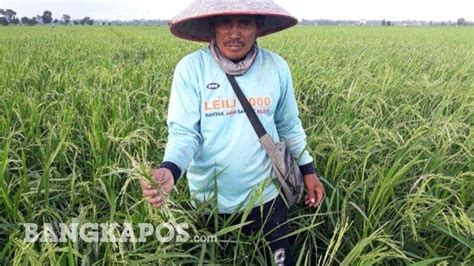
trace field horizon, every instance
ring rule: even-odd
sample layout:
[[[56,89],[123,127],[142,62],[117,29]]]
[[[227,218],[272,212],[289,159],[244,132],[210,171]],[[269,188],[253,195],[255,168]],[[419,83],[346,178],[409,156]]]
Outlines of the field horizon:
[[[361,265],[384,264],[395,265],[472,264],[474,259],[474,135],[474,27],[364,27],[298,26],[292,29],[259,39],[259,46],[281,55],[290,66],[301,119],[308,138],[308,148],[322,176],[327,196],[319,209],[313,210],[300,203],[291,210],[289,223],[294,230],[291,235],[298,265]],[[35,264],[183,264],[261,264],[264,258],[254,248],[265,244],[260,233],[250,237],[239,234],[239,227],[224,226],[218,229],[216,242],[164,242],[154,238],[142,243],[90,243],[84,242],[46,243],[25,241],[25,223],[45,224],[72,223],[110,223],[189,224],[191,235],[211,235],[202,219],[203,209],[192,207],[186,179],[179,180],[165,209],[155,210],[144,200],[137,181],[160,163],[166,143],[167,131],[166,121],[168,100],[174,68],[182,57],[207,45],[180,40],[171,35],[167,27],[135,26],[65,27],[0,27],[0,215],[0,264],[12,265]]]

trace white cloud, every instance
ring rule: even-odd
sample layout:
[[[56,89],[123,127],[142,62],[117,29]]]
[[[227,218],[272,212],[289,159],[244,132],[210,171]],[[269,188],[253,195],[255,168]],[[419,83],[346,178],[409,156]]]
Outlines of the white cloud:
[[[387,1],[365,0],[356,1],[344,0],[320,1],[298,0],[274,0],[297,17],[311,19],[319,18],[328,19],[382,19],[397,20],[408,19],[431,20],[455,20],[461,17],[474,21],[474,0],[453,0],[449,1],[437,0],[430,1],[426,0],[398,0]],[[136,19],[142,18],[149,19],[171,19],[193,1],[191,0],[173,0],[169,1],[157,0],[86,0],[82,1],[76,0],[0,0],[0,8],[12,8],[21,16],[30,16],[41,14],[45,10],[51,10],[54,17],[59,17],[65,13],[77,18],[88,16],[99,19]]]
[[[300,18],[356,19],[389,19],[393,20],[412,19],[435,20],[454,20],[460,17],[464,17],[467,19],[474,20],[474,1],[470,0],[453,0],[449,1],[441,0],[405,0],[387,1],[365,0],[358,1],[342,0],[323,1],[283,0],[274,0],[278,3]]]

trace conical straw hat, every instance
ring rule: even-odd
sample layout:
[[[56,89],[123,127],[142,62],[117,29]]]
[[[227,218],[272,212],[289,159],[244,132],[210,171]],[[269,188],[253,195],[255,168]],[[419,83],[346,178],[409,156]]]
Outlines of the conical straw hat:
[[[209,42],[214,36],[211,26],[211,18],[215,16],[230,15],[260,15],[264,16],[264,22],[259,32],[258,36],[263,36],[286,29],[295,25],[298,21],[295,17],[291,16],[288,12],[271,0],[197,0],[173,19],[170,23],[170,30],[176,36],[187,40],[196,41]]]

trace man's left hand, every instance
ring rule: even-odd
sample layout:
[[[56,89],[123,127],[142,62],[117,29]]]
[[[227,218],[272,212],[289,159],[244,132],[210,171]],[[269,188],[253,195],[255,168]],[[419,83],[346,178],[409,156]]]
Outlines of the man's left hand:
[[[307,190],[307,194],[305,198],[305,203],[309,206],[315,208],[319,206],[323,199],[325,194],[323,185],[322,184],[318,178],[316,174],[308,174],[303,177],[305,186]]]

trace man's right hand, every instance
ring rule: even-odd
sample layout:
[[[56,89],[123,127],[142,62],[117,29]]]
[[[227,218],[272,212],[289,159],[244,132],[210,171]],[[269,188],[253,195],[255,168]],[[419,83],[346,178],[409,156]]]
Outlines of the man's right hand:
[[[144,179],[140,179],[140,185],[143,191],[143,195],[148,199],[148,201],[153,207],[158,208],[161,206],[168,196],[172,189],[174,185],[174,179],[172,174],[170,170],[165,168],[152,169],[151,175],[157,185],[154,188],[148,181]]]

